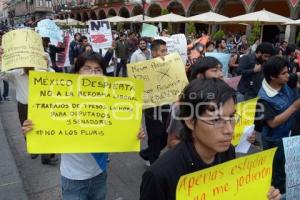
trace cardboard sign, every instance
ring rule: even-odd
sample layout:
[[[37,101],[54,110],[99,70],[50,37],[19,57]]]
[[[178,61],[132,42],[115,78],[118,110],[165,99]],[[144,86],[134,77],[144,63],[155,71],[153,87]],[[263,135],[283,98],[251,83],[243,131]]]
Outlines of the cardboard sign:
[[[127,66],[128,70],[128,76],[134,78],[138,79],[143,80],[145,85],[144,104],[144,109],[172,103],[178,100],[178,96],[179,96],[183,89],[188,83],[188,81],[185,72],[185,68],[180,57],[178,53],[174,53],[164,57],[164,61],[162,58],[157,58],[150,60],[128,64]]]
[[[286,163],[285,161],[286,181],[286,199],[289,200],[299,200],[300,198],[300,146],[300,136],[294,136],[296,137],[291,137],[283,138],[284,151],[285,157]]]
[[[205,53],[205,56],[210,56],[215,58],[219,60],[222,65],[222,70],[224,77],[228,77],[229,63],[231,55],[232,54],[220,53],[209,52]]]
[[[187,42],[186,38],[184,34],[175,34],[177,35],[173,35],[170,37],[155,37],[155,39],[160,39],[164,40],[167,44],[167,49],[169,54],[172,53],[176,52],[180,54],[181,57],[184,64],[186,64],[187,58]]]
[[[247,101],[241,102],[237,104],[236,105],[236,114],[240,116],[240,120],[239,123],[235,124],[234,133],[234,137],[232,141],[232,144],[235,145],[239,144],[241,138],[244,133],[246,127],[254,125],[255,114],[256,112],[256,107],[258,98],[254,98]]]
[[[48,19],[46,19],[39,21],[36,28],[36,32],[38,32],[41,37],[49,37],[51,42],[51,44],[56,45],[59,43],[57,42],[62,42],[63,38],[63,36],[62,38],[63,33],[57,25],[52,20]]]
[[[2,56],[2,71],[7,71],[16,68],[26,67],[47,68],[47,63],[44,57],[45,53],[43,48],[42,41],[41,37],[35,32],[31,30],[27,29],[23,29],[19,30],[14,30],[7,33],[3,36],[3,41],[2,41],[4,52]]]
[[[255,199],[260,200],[267,200],[267,194],[271,185],[272,169],[273,160],[276,149],[275,148],[245,157],[243,157],[196,172],[182,176],[177,185],[176,200],[249,200]]]
[[[143,23],[141,36],[144,37],[149,37],[153,38],[158,36],[158,27],[155,26],[150,24]]]
[[[110,48],[112,45],[112,33],[111,29],[110,24],[107,20],[90,20],[89,23],[89,32],[92,46],[93,46],[94,51],[98,52],[100,50],[98,49],[106,48]]]
[[[32,120],[34,124],[34,129],[27,136],[27,149],[29,153],[82,153],[105,152],[115,152],[140,151],[140,142],[137,138],[141,123],[142,113],[143,83],[138,80],[127,78],[110,78],[102,76],[87,76],[70,74],[38,72],[31,72],[29,76],[29,91],[28,118]]]
[[[68,34],[64,36],[64,38],[65,50],[63,52],[57,53],[57,58],[56,65],[59,67],[70,66],[69,57],[69,51],[71,40],[71,36]]]

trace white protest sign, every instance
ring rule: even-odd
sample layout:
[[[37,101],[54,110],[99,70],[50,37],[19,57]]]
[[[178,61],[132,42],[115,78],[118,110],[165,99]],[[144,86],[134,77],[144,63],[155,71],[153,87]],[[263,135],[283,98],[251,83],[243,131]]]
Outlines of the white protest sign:
[[[51,42],[51,44],[56,45],[59,43],[57,42],[62,42],[63,40],[63,36],[62,38],[63,33],[57,25],[52,20],[48,19],[45,19],[38,22],[36,29],[35,28],[36,32],[38,32],[41,37],[49,37]]]
[[[231,54],[222,53],[214,52],[207,52],[206,51],[205,56],[210,56],[215,58],[219,60],[222,65],[222,69],[224,77],[227,78],[228,76],[228,70],[229,66],[228,65],[230,60]]]
[[[155,37],[155,39],[159,39],[164,40],[167,44],[167,46],[168,54],[176,52],[178,52],[181,57],[182,60],[184,64],[186,64],[187,58],[187,42],[186,38],[184,34],[175,34],[177,35],[173,35],[170,37]]]
[[[300,198],[300,146],[300,136],[294,136],[296,137],[291,137],[283,138],[284,151],[285,157],[286,163],[285,161],[286,181],[286,200],[299,200]]]
[[[94,51],[98,52],[100,50],[98,49],[109,48],[112,46],[112,33],[111,29],[110,24],[107,20],[90,20],[89,23],[89,31],[91,43],[93,47]]]
[[[184,64],[186,64],[187,58],[188,58],[187,55],[187,40],[184,34],[175,34],[177,35],[172,35],[171,37],[174,41],[174,45],[175,51],[177,51],[180,55]]]
[[[248,153],[249,149],[250,149],[251,143],[247,140],[249,136],[253,133],[254,129],[254,125],[250,126],[245,127],[243,135],[240,140],[240,143],[235,147],[235,151],[237,152],[244,153]]]
[[[141,36],[144,37],[157,37],[158,35],[158,27],[155,26],[150,24],[143,23]]]
[[[68,34],[64,36],[64,41],[65,47],[64,51],[61,52],[56,54],[57,58],[56,56],[56,65],[59,67],[72,66],[70,65],[69,56],[69,51],[71,40],[72,39],[70,35]]]

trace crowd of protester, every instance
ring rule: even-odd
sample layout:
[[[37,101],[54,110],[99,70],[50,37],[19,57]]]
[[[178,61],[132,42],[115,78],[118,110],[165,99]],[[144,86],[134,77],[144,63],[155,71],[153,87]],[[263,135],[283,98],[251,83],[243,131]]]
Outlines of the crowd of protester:
[[[187,42],[188,48],[188,59],[185,66],[186,74],[190,82],[183,91],[179,100],[171,105],[145,109],[143,114],[147,136],[147,148],[140,151],[139,154],[149,167],[143,175],[140,190],[140,200],[175,200],[176,186],[180,176],[231,160],[236,157],[234,148],[231,144],[235,123],[239,120],[234,107],[235,103],[259,97],[257,107],[263,106],[264,110],[257,108],[255,124],[255,130],[247,140],[255,145],[259,145],[263,150],[277,147],[273,165],[272,186],[268,195],[268,199],[277,200],[284,198],[285,188],[285,162],[282,139],[299,133],[300,128],[297,122],[300,103],[298,96],[300,69],[300,44],[289,44],[285,40],[278,44],[257,41],[250,46],[245,35],[238,34],[214,41],[204,31],[198,38],[189,37]],[[132,32],[126,34],[122,32],[115,35],[112,47],[101,51],[93,48],[86,35],[76,33],[69,49],[69,60],[72,67],[60,67],[56,65],[56,54],[64,50],[65,44],[57,46],[52,45],[49,38],[42,38],[44,49],[49,71],[83,74],[92,74],[102,76],[127,76],[127,64],[166,56],[168,52],[166,42],[160,39],[144,38]],[[104,200],[107,189],[107,165],[108,155],[104,153],[100,154],[92,153],[88,154],[62,154],[60,166],[61,173],[62,195],[64,200],[73,199],[94,199]],[[24,135],[33,128],[33,122],[27,119],[28,89],[28,72],[34,68],[23,68],[1,73],[1,80],[3,87],[0,97],[0,102],[11,99],[8,93],[8,83],[14,83],[20,121]],[[236,92],[223,81],[224,76],[222,71],[224,67],[228,68],[229,77],[241,76]],[[228,66],[222,66],[221,62],[214,57],[206,56],[206,52],[214,52],[230,54],[230,60]],[[217,108],[204,105],[197,110],[200,117],[193,115],[194,111],[185,106],[185,103],[193,104],[195,109],[200,102],[211,102],[217,104]],[[56,164],[58,160],[55,154],[41,156],[42,164]],[[145,131],[141,130],[137,137],[143,140]],[[195,99],[189,98],[191,93],[201,94]],[[162,150],[166,148],[170,149],[164,155],[160,156]],[[215,94],[213,99],[206,98],[211,93]],[[39,155],[31,155],[31,159],[36,159]],[[164,30],[162,35],[166,36],[168,31]],[[112,66],[113,70],[107,70]]]

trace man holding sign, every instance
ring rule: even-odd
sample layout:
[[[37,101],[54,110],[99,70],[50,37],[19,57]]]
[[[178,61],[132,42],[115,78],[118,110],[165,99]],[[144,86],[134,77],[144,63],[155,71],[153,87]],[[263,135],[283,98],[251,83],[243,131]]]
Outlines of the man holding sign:
[[[173,149],[169,151],[155,163],[144,173],[140,191],[141,196],[140,200],[176,200],[176,189],[180,176],[220,164],[235,158],[235,154],[234,149],[231,143],[233,137],[234,123],[240,119],[235,113],[235,104],[233,96],[234,92],[224,81],[215,79],[205,80],[195,79],[184,90],[180,99],[180,116],[184,124],[184,140]],[[268,199],[273,200],[279,200],[281,196],[278,190],[271,188],[268,194]],[[219,175],[218,173],[208,175],[208,179]],[[198,179],[196,182],[199,186]],[[220,174],[223,175],[221,170]],[[260,200],[264,198],[264,195]],[[201,198],[202,200],[207,198]],[[201,176],[199,179],[202,180]]]

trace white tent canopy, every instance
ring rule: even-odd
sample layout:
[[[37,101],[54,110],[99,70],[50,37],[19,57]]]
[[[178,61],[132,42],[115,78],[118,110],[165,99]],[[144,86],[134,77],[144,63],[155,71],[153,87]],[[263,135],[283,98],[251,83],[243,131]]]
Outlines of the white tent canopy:
[[[105,20],[107,20],[111,23],[124,22],[126,22],[127,18],[125,18],[118,16],[113,16],[115,17],[110,17]]]
[[[168,14],[156,17],[151,19],[145,20],[145,22],[175,22],[173,23],[180,22],[185,22],[189,21],[188,18],[172,13],[170,13]]]
[[[152,19],[152,18],[148,16],[144,16],[144,20],[143,19],[143,15],[136,15],[138,16],[129,17],[131,18],[126,18],[126,21],[129,22],[142,22],[145,20]]]
[[[263,10],[246,14],[238,16],[228,19],[227,23],[250,23],[248,24],[254,23],[258,21],[262,23],[264,25],[276,25],[290,23],[294,21],[286,17],[270,12],[264,9]]]
[[[82,25],[86,24],[82,22],[71,18],[69,18],[62,21],[66,21],[67,23],[67,25],[72,25],[70,26],[75,25],[79,25],[77,24]]]
[[[78,25],[82,25],[86,24],[82,22],[71,18],[68,18],[63,20],[57,19],[53,20],[56,24],[61,25],[75,26]]]
[[[188,20],[192,22],[199,22],[209,24],[219,23],[223,23],[225,21],[229,20],[229,18],[225,16],[221,15],[211,11],[203,13],[190,17],[188,17]]]
[[[288,25],[300,25],[300,19],[296,20],[292,22],[286,24]]]
[[[56,19],[52,20],[52,21],[58,24],[60,24],[64,22],[64,20],[59,19]]]

